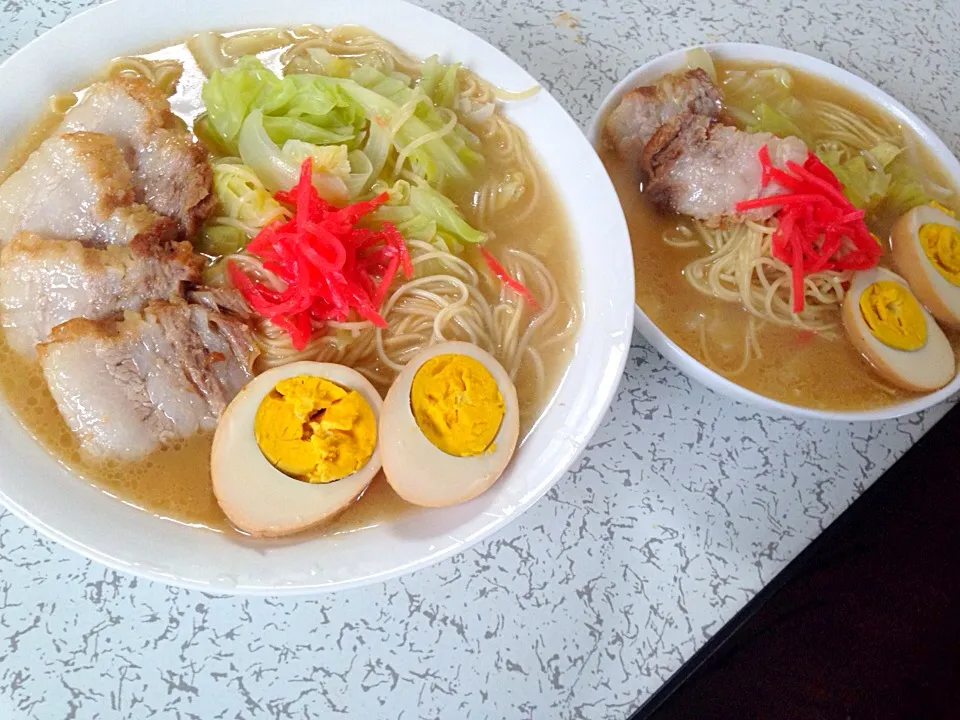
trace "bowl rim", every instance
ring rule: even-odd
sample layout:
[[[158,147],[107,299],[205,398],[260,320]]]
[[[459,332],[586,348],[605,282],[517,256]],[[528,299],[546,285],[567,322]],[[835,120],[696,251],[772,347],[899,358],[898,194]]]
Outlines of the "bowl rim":
[[[518,471],[510,474],[511,484],[486,504],[456,506],[464,510],[431,536],[387,534],[398,541],[423,540],[412,559],[396,544],[388,553],[390,567],[379,570],[340,568],[318,580],[311,578],[319,565],[299,567],[293,579],[280,575],[220,578],[185,561],[173,568],[142,553],[156,538],[124,537],[88,542],[77,531],[79,520],[67,529],[49,518],[67,515],[60,507],[55,514],[35,502],[20,503],[31,480],[24,471],[46,471],[60,461],[30,437],[5,402],[0,402],[0,427],[21,431],[0,437],[0,504],[47,538],[113,569],[167,584],[223,595],[301,595],[336,591],[377,583],[427,567],[464,550],[506,526],[539,500],[572,466],[607,415],[625,368],[632,335],[633,271],[612,270],[588,270],[581,256],[581,291],[577,299],[581,313],[589,309],[589,326],[583,318],[567,370],[515,457],[522,455],[529,476]],[[51,69],[39,63],[42,87],[63,86],[69,65],[58,45],[79,46],[78,31],[121,33],[127,22],[121,16],[165,18],[163,28],[189,24],[184,32],[163,38],[166,45],[205,28],[241,29],[263,27],[263,17],[274,27],[312,22],[328,26],[352,23],[366,25],[406,49],[429,28],[437,38],[416,54],[425,57],[432,48],[466,62],[481,64],[484,74],[495,83],[502,75],[524,87],[539,83],[518,63],[486,41],[450,20],[402,0],[361,0],[350,4],[316,3],[311,0],[279,0],[266,6],[254,0],[238,0],[226,8],[217,4],[197,6],[189,0],[171,0],[160,10],[152,0],[112,0],[77,13],[16,51],[0,65],[0,79],[11,73],[23,74],[34,59],[50,59]],[[603,200],[605,234],[611,238],[607,248],[618,264],[633,268],[625,219],[613,186],[592,146],[564,107],[541,84],[541,92],[507,112],[522,127],[535,114],[548,133],[566,138],[562,152],[581,163],[577,168],[578,182],[589,183]],[[542,168],[558,188],[558,200],[568,214],[574,248],[580,257],[590,245],[582,223],[551,169],[555,163],[533,143]],[[150,536],[164,519],[105,496],[109,515]],[[102,507],[88,500],[90,493],[107,494],[62,467],[56,471],[56,482],[72,481],[71,497],[82,500],[85,512]],[[83,41],[103,65],[118,48],[103,51],[86,36]],[[344,546],[344,535],[322,538],[336,552]],[[10,125],[14,132],[24,129],[14,113]],[[275,550],[259,546],[253,554],[273,555]],[[133,51],[152,51],[150,38]],[[147,39],[162,31],[152,27],[141,34]],[[212,554],[217,544],[204,542],[204,554]],[[301,545],[312,547],[317,538],[307,538]],[[585,348],[584,340],[601,341]],[[552,431],[542,426],[549,417]],[[183,525],[184,532],[199,532]]]
[[[625,93],[651,79],[685,66],[685,56],[688,51],[699,48],[724,59],[773,62],[836,82],[870,102],[879,105],[911,129],[960,188],[960,163],[948,147],[928,125],[904,105],[877,86],[853,73],[824,60],[796,51],[760,43],[717,42],[692,45],[672,50],[648,61],[624,76],[607,94],[593,118],[587,132],[588,140],[598,149],[602,140],[603,124],[608,114]],[[948,399],[960,389],[960,363],[952,381],[942,389],[899,403],[869,410],[821,410],[780,401],[745,388],[708,367],[679,346],[635,303],[634,308],[634,326],[653,346],[680,370],[714,391],[744,404],[756,406],[774,415],[839,422],[866,422],[893,419],[925,410]]]

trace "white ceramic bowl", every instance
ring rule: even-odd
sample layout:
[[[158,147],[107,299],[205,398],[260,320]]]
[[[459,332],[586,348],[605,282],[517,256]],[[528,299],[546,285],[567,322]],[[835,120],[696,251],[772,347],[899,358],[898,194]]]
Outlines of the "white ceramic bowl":
[[[634,325],[657,350],[686,374],[713,390],[740,402],[758,406],[773,414],[836,421],[872,421],[893,418],[920,411],[941,402],[960,389],[960,374],[947,386],[938,391],[905,402],[865,411],[822,411],[784,403],[746,389],[708,368],[674,343],[639,307],[635,306]],[[752,61],[795,68],[826,78],[847,88],[883,107],[904,126],[911,128],[939,161],[956,186],[960,188],[960,164],[947,147],[924,122],[895,99],[868,82],[827,62],[800,53],[765,45],[741,43],[716,43],[701,46],[720,61]],[[604,120],[623,95],[633,88],[652,83],[665,74],[687,67],[685,55],[690,48],[682,48],[659,57],[633,71],[618,83],[604,100],[588,131],[588,138],[595,147],[599,147]]]
[[[166,521],[122,503],[78,479],[35,443],[5,406],[0,405],[0,501],[21,519],[65,546],[112,567],[167,583],[226,593],[291,594],[333,590],[375,582],[430,565],[473,544],[511,521],[544,494],[574,461],[606,413],[622,373],[632,333],[633,276],[629,238],[617,196],[595,152],[572,119],[545,90],[532,99],[508,106],[509,117],[525,131],[566,206],[582,274],[582,322],[574,359],[545,413],[496,486],[476,500],[450,509],[414,511],[393,522],[326,537],[280,542],[247,541]],[[537,81],[501,52],[455,24],[398,0],[323,2],[316,0],[239,0],[203,3],[192,0],[118,0],[86,11],[34,41],[0,66],[0,153],[38,118],[50,95],[82,86],[116,56],[140,53],[181,40],[198,31],[278,26],[364,24],[416,55],[458,60],[501,87],[524,90]]]

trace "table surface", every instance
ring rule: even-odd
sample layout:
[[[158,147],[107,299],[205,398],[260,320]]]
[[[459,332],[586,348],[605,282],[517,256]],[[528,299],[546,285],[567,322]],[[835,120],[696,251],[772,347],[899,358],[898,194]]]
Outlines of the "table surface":
[[[380,585],[307,600],[220,598],[128,577],[83,559],[38,536],[9,513],[0,513],[0,717],[304,718],[308,717],[623,718],[652,692],[940,417],[947,406],[892,422],[844,425],[771,418],[715,395],[687,379],[636,336],[623,381],[605,423],[573,470],[536,506],[489,540],[430,569]],[[873,81],[920,114],[955,151],[960,150],[960,59],[953,46],[960,33],[960,5],[951,0],[910,2],[715,0],[595,0],[499,2],[428,0],[422,4],[491,41],[537,76],[584,127],[609,88],[632,68],[666,50],[700,41],[751,41],[783,46],[825,59]],[[0,6],[0,58],[91,3],[87,0],[8,0]]]

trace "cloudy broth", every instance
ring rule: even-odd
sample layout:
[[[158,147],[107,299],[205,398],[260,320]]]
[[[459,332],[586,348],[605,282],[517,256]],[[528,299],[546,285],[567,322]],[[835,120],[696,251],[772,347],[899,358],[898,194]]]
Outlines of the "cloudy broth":
[[[633,248],[637,304],[658,327],[691,356],[741,386],[778,401],[821,410],[863,410],[902,402],[917,395],[894,387],[879,378],[847,339],[841,327],[835,339],[771,323],[757,324],[757,338],[762,357],[752,359],[744,370],[738,373],[747,348],[745,341],[752,316],[738,305],[699,293],[683,277],[684,266],[707,252],[705,247],[674,247],[661,241],[665,233],[676,234],[677,227],[692,227],[687,218],[659,213],[640,191],[637,172],[608,148],[601,148],[601,158],[612,179],[625,212]],[[859,96],[817,77],[793,69],[793,95],[800,100],[829,100],[875,121],[884,118],[881,110]],[[870,213],[866,218],[869,228],[883,240],[886,249],[880,265],[889,265],[889,234],[895,218]],[[950,185],[938,163],[924,150],[918,152],[920,172],[943,185]],[[730,70],[756,70],[763,66],[747,63],[716,63],[720,82]],[[947,332],[956,352],[960,353],[960,334]]]
[[[20,358],[0,337],[0,392],[25,427],[50,453],[79,476],[112,496],[160,517],[221,532],[238,532],[225,518],[214,497],[210,476],[211,435],[200,435],[155,452],[137,462],[95,461],[85,456],[60,415],[37,361]],[[521,223],[513,223],[508,213],[496,213],[488,224],[481,224],[470,201],[472,187],[505,170],[497,163],[497,154],[485,145],[483,149],[488,162],[476,172],[469,187],[452,188],[450,195],[459,202],[468,222],[493,236],[487,246],[493,251],[515,246],[536,255],[553,274],[561,290],[560,311],[574,318],[579,296],[578,264],[564,209],[548,178],[540,171],[540,193],[534,207]],[[380,473],[362,498],[332,523],[314,532],[329,535],[375,526],[412,512],[413,508],[395,495]],[[517,388],[521,408],[522,434],[526,434],[545,407],[572,356],[574,336],[555,345],[543,356],[545,382],[540,394],[518,377]],[[188,123],[203,109],[200,94],[203,78],[188,49],[182,44],[167,47],[145,56],[153,59],[172,58],[183,62],[185,70],[177,93],[170,99],[173,110]],[[49,112],[23,139],[12,145],[0,170],[0,179],[8,177],[56,127],[63,114]],[[478,258],[470,253],[464,258],[479,268]],[[268,65],[278,52],[264,54]],[[490,300],[498,289],[490,287]]]

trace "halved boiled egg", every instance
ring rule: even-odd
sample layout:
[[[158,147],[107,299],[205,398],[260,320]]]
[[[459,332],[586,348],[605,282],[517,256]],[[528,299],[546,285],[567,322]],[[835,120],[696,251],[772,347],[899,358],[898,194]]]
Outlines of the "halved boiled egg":
[[[519,410],[515,388],[504,368],[489,354],[476,346],[466,342],[450,342],[433,346],[417,354],[399,374],[384,400],[380,425],[380,450],[385,476],[395,492],[410,503],[428,507],[445,507],[469,500],[487,490],[501,475],[516,448],[519,432]]]
[[[355,501],[365,490],[381,467],[377,443],[377,427],[382,405],[381,398],[369,381],[350,367],[328,363],[298,362],[265,371],[243,388],[226,409],[218,425],[212,446],[211,467],[214,492],[220,506],[233,524],[252,535],[273,537],[295,533],[327,522]]]
[[[845,327],[852,343],[884,378],[902,388],[918,392],[929,392],[940,388],[950,382],[955,373],[955,359],[951,345],[933,317],[919,302],[904,279],[883,267],[856,272],[843,302],[843,318]]]
[[[950,327],[960,327],[960,222],[941,207],[932,205],[917,206],[905,214],[895,223],[892,232],[893,257],[897,269],[909,283],[918,298],[939,321]]]

